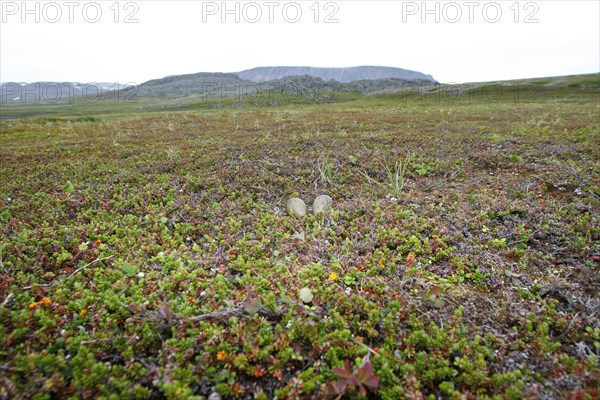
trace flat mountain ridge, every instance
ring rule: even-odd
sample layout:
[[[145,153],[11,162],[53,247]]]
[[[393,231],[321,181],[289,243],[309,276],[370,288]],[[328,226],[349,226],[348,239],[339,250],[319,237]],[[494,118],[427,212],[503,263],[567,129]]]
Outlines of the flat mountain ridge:
[[[83,95],[94,98],[98,95],[111,97],[110,91],[120,90],[125,97],[132,96],[147,98],[178,98],[196,94],[215,93],[227,97],[242,93],[237,88],[244,88],[244,93],[248,95],[259,89],[251,86],[260,83],[270,82],[276,85],[290,80],[317,85],[327,84],[336,90],[366,93],[387,88],[395,88],[408,85],[436,83],[432,76],[420,72],[391,67],[366,66],[343,68],[291,67],[259,67],[239,72],[230,73],[214,72],[202,72],[178,75],[173,75],[147,81],[139,85],[125,85],[117,83],[95,83],[85,84],[77,82],[7,82],[0,84],[0,98],[3,103],[30,101],[66,101]]]
[[[363,80],[394,79],[399,79],[412,81],[417,80],[436,82],[432,76],[416,71],[408,70],[400,68],[376,66],[360,66],[344,68],[327,68],[303,66],[276,66],[274,67],[258,67],[234,73],[241,78],[253,82],[262,82],[274,80],[292,76],[303,76],[305,75],[322,79],[325,81],[333,80],[344,83]]]

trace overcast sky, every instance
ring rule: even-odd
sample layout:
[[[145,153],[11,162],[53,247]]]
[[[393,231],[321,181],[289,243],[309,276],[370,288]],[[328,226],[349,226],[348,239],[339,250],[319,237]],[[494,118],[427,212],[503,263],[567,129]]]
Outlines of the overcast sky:
[[[292,66],[343,67],[363,65],[378,65],[404,68],[430,74],[440,82],[451,83],[498,80],[599,72],[600,68],[600,1],[426,1],[369,1],[361,0],[315,1],[227,1],[225,7],[222,1],[71,1],[27,1],[24,8],[21,1],[1,0],[0,51],[0,81],[58,81],[139,83],[169,75],[199,72],[233,72],[260,66]]]

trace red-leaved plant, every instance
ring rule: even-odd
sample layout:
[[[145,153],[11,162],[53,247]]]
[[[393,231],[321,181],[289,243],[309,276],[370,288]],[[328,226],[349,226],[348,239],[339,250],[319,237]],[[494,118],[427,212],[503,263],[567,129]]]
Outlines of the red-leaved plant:
[[[373,373],[372,365],[366,357],[360,367],[353,371],[349,360],[345,360],[345,368],[333,368],[333,373],[337,375],[339,379],[335,383],[331,383],[330,386],[331,394],[338,395],[345,394],[346,390],[351,387],[354,386],[358,387],[359,392],[362,397],[367,396],[367,388],[373,391],[377,390],[379,386],[379,382],[380,378]]]

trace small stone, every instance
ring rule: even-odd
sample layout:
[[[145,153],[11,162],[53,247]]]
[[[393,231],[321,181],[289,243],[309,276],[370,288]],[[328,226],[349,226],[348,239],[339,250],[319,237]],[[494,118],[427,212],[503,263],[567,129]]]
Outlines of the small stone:
[[[208,400],[221,400],[221,396],[220,394],[216,392],[213,392],[209,395]]]
[[[290,198],[286,204],[286,209],[287,213],[296,217],[301,218],[307,215],[307,208],[305,203],[302,199],[296,198]]]
[[[299,296],[303,303],[311,303],[313,296],[312,291],[308,288],[305,287],[299,290]]]
[[[332,206],[333,202],[332,198],[330,196],[326,195],[320,195],[314,200],[313,205],[313,214],[316,215],[320,213],[325,213]]]

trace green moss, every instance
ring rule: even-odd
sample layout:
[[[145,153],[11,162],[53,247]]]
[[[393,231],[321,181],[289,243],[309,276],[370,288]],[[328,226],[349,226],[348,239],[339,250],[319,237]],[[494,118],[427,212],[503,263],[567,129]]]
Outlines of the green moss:
[[[55,116],[1,122],[0,227],[0,298],[2,387],[36,398],[207,398],[214,386],[224,397],[321,397],[339,377],[333,372],[348,360],[358,367],[367,357],[381,383],[370,397],[389,399],[444,397],[521,398],[532,393],[533,382],[557,389],[551,395],[570,396],[562,375],[591,394],[598,371],[599,333],[577,301],[592,293],[598,253],[598,151],[597,92],[574,85],[547,87],[540,83],[539,99],[431,103],[392,95],[346,98],[346,103],[210,110],[205,107],[116,117],[120,111],[105,104],[94,110],[115,113],[110,119],[81,104],[75,116],[58,109]],[[282,213],[286,198],[298,195],[309,204],[319,193],[332,195],[335,204],[327,215],[294,219]],[[403,190],[393,190],[395,162],[409,154],[415,155],[402,174]],[[307,286],[315,296],[309,304],[301,303],[297,291]],[[595,353],[582,360],[572,354],[578,345]],[[440,302],[427,301],[433,287],[440,289]],[[518,355],[526,355],[527,363],[512,364]],[[9,109],[10,116],[26,112]]]

